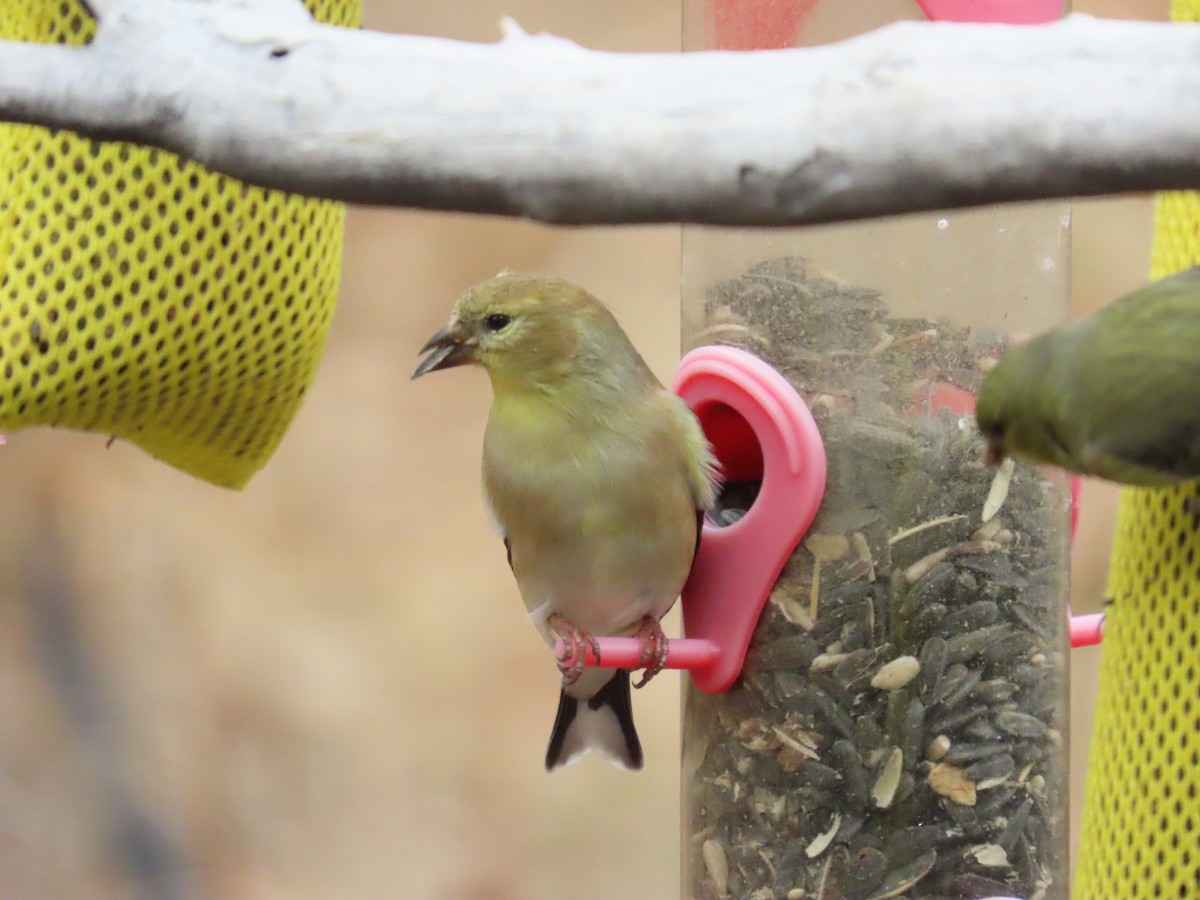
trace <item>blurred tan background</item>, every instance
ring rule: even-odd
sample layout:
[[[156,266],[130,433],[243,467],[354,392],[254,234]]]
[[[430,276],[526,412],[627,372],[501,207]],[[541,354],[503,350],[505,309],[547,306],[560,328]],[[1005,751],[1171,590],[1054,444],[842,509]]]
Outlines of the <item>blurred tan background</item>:
[[[7,898],[125,898],[139,895],[111,852],[114,780],[168,841],[187,850],[202,896],[238,900],[413,898],[666,898],[678,895],[678,676],[666,673],[634,698],[648,769],[630,776],[593,757],[550,778],[541,767],[558,691],[553,664],[527,620],[478,494],[478,459],[489,394],[484,375],[463,370],[410,383],[417,348],[439,327],[461,289],[503,267],[557,273],[579,281],[610,302],[661,378],[668,379],[678,356],[679,230],[674,228],[556,230],[507,220],[355,209],[349,215],[341,304],[316,385],[274,460],[241,495],[199,484],[120,443],[106,451],[102,437],[46,432],[16,434],[0,453],[0,585],[0,896]],[[635,51],[677,49],[681,24],[677,0],[464,0],[445,4],[366,1],[366,27],[484,41],[496,39],[501,15],[595,48]],[[79,588],[73,615],[91,659],[87,679],[97,693],[68,715],[38,645],[49,621],[15,592],[13,566],[36,509],[49,496],[64,514],[65,570]],[[1145,280],[1151,224],[1147,197],[1076,205],[1074,270],[1077,310],[1087,310]],[[1101,600],[1115,494],[1089,484],[1075,557],[1075,607],[1094,610]],[[1082,780],[1097,651],[1073,653],[1075,781]],[[1075,10],[1113,17],[1165,18],[1167,0],[1078,0]]]

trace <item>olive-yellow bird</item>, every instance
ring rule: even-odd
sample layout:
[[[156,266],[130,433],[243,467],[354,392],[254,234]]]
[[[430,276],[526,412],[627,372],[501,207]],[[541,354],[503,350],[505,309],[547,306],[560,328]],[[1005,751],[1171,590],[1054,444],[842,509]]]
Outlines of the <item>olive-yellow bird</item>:
[[[1200,274],[1199,266],[1141,287],[1077,321],[1048,332],[1006,352],[982,383],[976,410],[977,425],[988,443],[990,462],[1011,454],[1035,463],[1049,463],[1078,473],[1136,486],[1162,486],[1200,478]]]
[[[502,532],[510,564],[529,615],[549,645],[562,637],[568,653],[558,661],[563,674],[558,710],[544,764],[551,771],[593,749],[627,769],[640,769],[644,758],[632,718],[629,674],[623,670],[584,668],[578,663],[596,636],[642,636],[648,680],[665,661],[665,642],[658,622],[676,600],[690,571],[704,514],[714,499],[716,463],[692,410],[656,379],[609,310],[582,287],[560,278],[506,273],[470,288],[456,303],[448,324],[422,347],[423,358],[412,377],[468,363],[481,366],[491,378],[493,399],[484,440],[482,469],[485,499]]]

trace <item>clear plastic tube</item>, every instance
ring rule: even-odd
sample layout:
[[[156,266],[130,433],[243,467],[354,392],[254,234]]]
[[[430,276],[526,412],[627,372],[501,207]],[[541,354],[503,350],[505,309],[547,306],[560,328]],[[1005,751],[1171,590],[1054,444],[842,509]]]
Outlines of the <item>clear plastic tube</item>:
[[[807,400],[822,431],[830,470],[825,500],[806,540],[790,557],[758,626],[741,680],[728,692],[712,696],[684,686],[683,805],[683,897],[764,898],[1067,897],[1066,813],[1068,498],[1066,481],[1022,464],[987,468],[970,411],[982,376],[1012,339],[1056,325],[1068,317],[1070,213],[1067,204],[1049,203],[917,216],[814,229],[747,232],[686,228],[683,240],[684,348],[724,342],[753,352],[777,368]],[[728,45],[729,15],[759,15],[735,32],[744,48],[818,43],[884,24],[879,15],[920,17],[916,4],[864,0],[791,4],[685,1],[685,50]],[[722,496],[726,509],[754,501],[754,487],[734,484]],[[768,15],[772,6],[788,6],[792,20]]]

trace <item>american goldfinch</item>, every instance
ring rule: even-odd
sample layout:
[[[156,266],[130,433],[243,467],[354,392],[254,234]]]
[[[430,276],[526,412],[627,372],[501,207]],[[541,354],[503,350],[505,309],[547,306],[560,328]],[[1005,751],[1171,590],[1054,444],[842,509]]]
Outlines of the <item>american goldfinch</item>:
[[[482,470],[485,500],[503,535],[509,561],[528,613],[548,644],[561,637],[568,651],[558,659],[563,675],[558,710],[544,764],[551,771],[593,749],[627,769],[640,769],[644,758],[632,718],[628,671],[581,667],[585,648],[596,650],[594,636],[642,636],[648,680],[664,663],[666,646],[658,621],[676,601],[691,568],[704,513],[714,499],[716,464],[696,418],[683,401],[662,387],[610,312],[599,300],[577,285],[560,278],[504,273],[469,289],[455,305],[448,324],[428,341],[413,377],[467,363],[481,366],[491,378],[493,400],[484,439]]]
[[[1200,266],[1145,286],[1117,299],[1079,321],[1051,331],[1007,352],[984,380],[976,408],[977,423],[989,447],[989,460],[994,463],[1008,455],[1130,485],[1159,486],[1200,477]]]

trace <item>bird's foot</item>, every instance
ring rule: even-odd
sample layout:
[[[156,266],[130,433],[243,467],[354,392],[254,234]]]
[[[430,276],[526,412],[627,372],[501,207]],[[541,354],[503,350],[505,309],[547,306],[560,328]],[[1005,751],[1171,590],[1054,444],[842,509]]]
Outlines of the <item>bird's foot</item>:
[[[575,683],[581,675],[586,663],[587,648],[591,649],[597,663],[600,661],[600,648],[596,639],[589,633],[581,629],[561,615],[554,613],[548,617],[547,623],[550,629],[563,643],[562,652],[556,656],[559,670],[562,674],[564,687]]]
[[[668,652],[668,641],[661,628],[659,621],[651,615],[646,615],[643,620],[637,636],[642,642],[642,651],[640,666],[645,667],[645,671],[642,677],[633,687],[637,688],[644,687],[649,681],[665,668]]]

